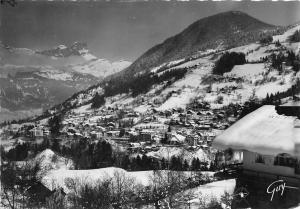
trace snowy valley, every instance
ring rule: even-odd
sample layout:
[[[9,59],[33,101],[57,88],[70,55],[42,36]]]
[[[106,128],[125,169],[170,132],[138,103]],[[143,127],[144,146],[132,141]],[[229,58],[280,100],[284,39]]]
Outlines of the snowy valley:
[[[126,61],[112,63],[95,57],[85,50],[85,45],[76,44],[70,47],[61,45],[51,50],[37,52],[38,56],[49,56],[52,60],[70,58],[75,54],[86,60],[76,65],[64,65],[63,70],[52,67],[43,67],[20,73],[27,76],[18,79],[20,72],[0,78],[9,84],[13,83],[23,96],[31,94],[25,91],[26,87],[35,89],[40,94],[35,98],[46,98],[47,108],[42,114],[24,121],[3,123],[0,130],[1,144],[1,166],[7,171],[17,170],[5,188],[9,194],[4,199],[4,204],[9,205],[12,196],[17,199],[16,205],[26,204],[33,207],[35,203],[45,208],[156,208],[201,208],[205,209],[220,208],[271,208],[275,207],[290,208],[299,207],[300,203],[297,198],[280,203],[281,199],[276,202],[262,201],[256,203],[247,197],[251,191],[250,195],[268,197],[247,189],[242,178],[243,157],[241,152],[236,152],[231,149],[219,150],[213,146],[214,139],[222,134],[243,117],[264,105],[278,106],[290,101],[300,99],[300,41],[291,41],[291,36],[300,29],[300,25],[294,25],[284,28],[278,28],[255,21],[258,29],[248,28],[243,32],[234,27],[233,33],[238,35],[240,43],[236,44],[227,37],[228,31],[219,39],[211,39],[210,44],[201,46],[197,51],[183,52],[183,57],[179,57],[177,48],[166,57],[156,58],[165,49],[163,44],[153,50],[148,51],[132,64]],[[48,80],[56,80],[55,85],[65,85],[55,91],[68,88],[73,89],[72,94],[56,100],[51,97],[50,90],[45,88]],[[0,85],[1,101],[8,100],[6,86]],[[239,15],[246,16],[238,12],[229,12],[216,18]],[[34,83],[29,86],[28,81],[34,79]],[[14,187],[18,180],[22,183]]]
[[[0,64],[1,68],[0,73],[0,108],[1,122],[22,119],[41,114],[45,110],[53,106],[62,102],[73,94],[99,82],[105,77],[121,70],[131,63],[126,61],[114,62],[112,63],[104,59],[100,59],[89,53],[86,45],[77,42],[69,47],[61,45],[53,49],[42,51],[36,51],[24,48],[14,48],[0,43]]]

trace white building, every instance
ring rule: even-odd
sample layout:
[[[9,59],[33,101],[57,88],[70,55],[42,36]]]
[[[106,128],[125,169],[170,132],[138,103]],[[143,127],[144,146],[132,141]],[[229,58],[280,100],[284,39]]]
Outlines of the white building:
[[[241,119],[226,130],[213,141],[213,147],[214,147],[220,150],[225,150],[229,148],[233,149],[235,151],[241,151],[243,160],[243,170],[245,174],[264,176],[274,178],[279,178],[287,180],[291,182],[300,182],[300,126],[298,125],[299,119],[293,116],[279,115],[273,105],[265,105]]]
[[[43,137],[43,129],[40,127],[35,127],[33,128],[29,131],[32,137]]]

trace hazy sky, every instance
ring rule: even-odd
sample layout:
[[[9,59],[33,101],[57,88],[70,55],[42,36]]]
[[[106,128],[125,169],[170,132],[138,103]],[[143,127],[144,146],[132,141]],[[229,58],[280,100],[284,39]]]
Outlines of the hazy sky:
[[[245,12],[254,17],[268,23],[276,25],[288,25],[300,21],[300,2],[251,2],[247,1],[239,2],[155,2],[125,3],[103,3],[99,2],[93,3],[68,3],[54,2],[48,3],[34,2],[20,3],[15,7],[1,6],[0,11],[1,24],[0,33],[0,39],[7,44],[18,47],[26,47],[36,49],[42,49],[61,44],[69,44],[75,41],[82,41],[86,42],[93,53],[99,57],[114,60],[124,59],[132,61],[154,45],[160,43],[167,38],[176,34],[195,21],[204,17],[221,12],[232,10],[237,10]]]

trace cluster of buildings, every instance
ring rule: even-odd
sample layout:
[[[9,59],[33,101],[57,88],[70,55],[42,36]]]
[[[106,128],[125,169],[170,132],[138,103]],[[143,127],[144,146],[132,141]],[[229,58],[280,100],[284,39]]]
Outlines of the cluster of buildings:
[[[183,147],[196,150],[197,149],[209,150],[215,136],[224,130],[233,122],[232,117],[227,117],[225,110],[210,110],[208,104],[195,103],[186,109],[178,108],[163,111],[159,111],[154,108],[144,113],[135,112],[133,108],[119,108],[104,107],[96,110],[78,111],[72,111],[65,114],[61,123],[60,133],[59,138],[63,141],[75,141],[85,137],[91,141],[102,140],[108,140],[119,145],[126,149],[131,153],[144,153],[149,151],[155,151],[163,146],[170,146]],[[50,135],[48,122],[23,125],[10,126],[11,131],[15,134],[33,139],[47,137]]]

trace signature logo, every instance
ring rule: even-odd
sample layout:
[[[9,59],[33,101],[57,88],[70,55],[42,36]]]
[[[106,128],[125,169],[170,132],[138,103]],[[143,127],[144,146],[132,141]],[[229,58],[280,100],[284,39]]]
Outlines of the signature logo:
[[[273,182],[267,187],[267,191],[265,191],[269,194],[271,194],[271,198],[270,201],[272,201],[275,193],[280,193],[281,197],[283,195],[286,188],[293,189],[297,189],[297,190],[300,188],[289,186],[287,186],[285,182],[283,181],[285,180],[278,180]]]

